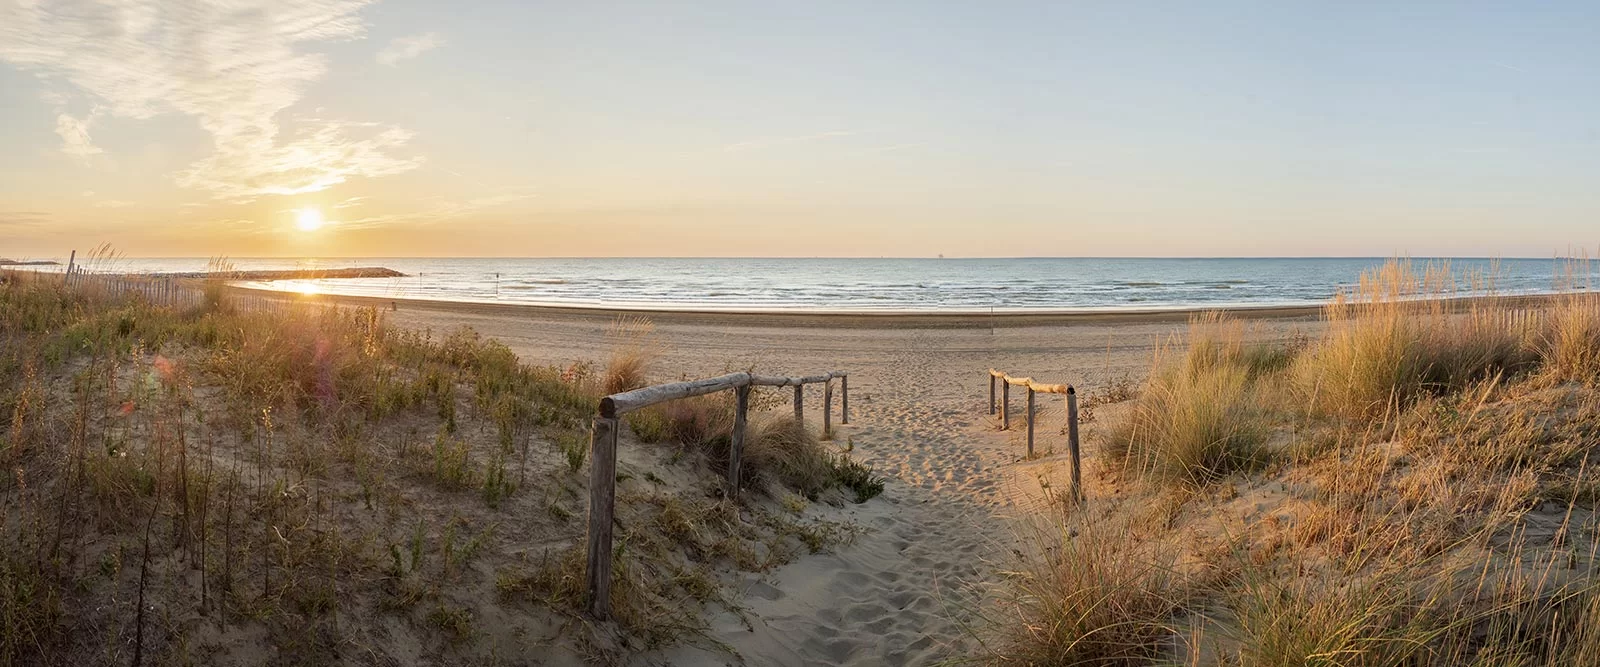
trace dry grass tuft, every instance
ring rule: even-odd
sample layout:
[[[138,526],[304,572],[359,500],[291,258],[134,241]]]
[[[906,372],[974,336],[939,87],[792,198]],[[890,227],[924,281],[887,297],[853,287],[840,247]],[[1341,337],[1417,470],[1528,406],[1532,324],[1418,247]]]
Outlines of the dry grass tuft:
[[[1267,411],[1258,393],[1259,377],[1283,365],[1282,354],[1271,347],[1244,345],[1241,326],[1214,315],[1191,322],[1189,346],[1177,364],[1159,369],[1138,400],[1129,418],[1106,436],[1105,452],[1124,469],[1162,480],[1200,486],[1260,462],[1264,456],[1263,445],[1268,434]]]
[[[649,319],[641,317],[624,317],[618,319],[608,330],[607,335],[612,341],[613,349],[602,378],[603,393],[609,395],[641,388],[648,385],[647,376],[650,368],[660,356],[659,348],[654,338],[654,325]]]
[[[1153,663],[1167,651],[1190,583],[1176,568],[1171,546],[1144,541],[1132,527],[1104,521],[1090,521],[1069,529],[1065,524],[1052,528],[1041,528],[1027,538],[1029,553],[1019,552],[1019,567],[1007,573],[1009,595],[1001,601],[999,617],[992,619],[1002,634],[992,646],[995,662],[1030,665],[1144,665]]]
[[[744,476],[752,486],[776,482],[794,489],[809,498],[814,499],[822,492],[838,484],[832,459],[825,447],[811,431],[791,416],[774,416],[757,422],[747,436],[743,465]]]

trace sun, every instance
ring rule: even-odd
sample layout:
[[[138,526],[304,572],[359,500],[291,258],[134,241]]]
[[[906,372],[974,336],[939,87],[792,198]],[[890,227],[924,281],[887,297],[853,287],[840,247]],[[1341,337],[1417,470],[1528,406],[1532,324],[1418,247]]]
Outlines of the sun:
[[[304,208],[297,212],[296,220],[297,226],[301,231],[310,232],[316,231],[323,227],[325,223],[322,215],[318,209],[312,208]]]

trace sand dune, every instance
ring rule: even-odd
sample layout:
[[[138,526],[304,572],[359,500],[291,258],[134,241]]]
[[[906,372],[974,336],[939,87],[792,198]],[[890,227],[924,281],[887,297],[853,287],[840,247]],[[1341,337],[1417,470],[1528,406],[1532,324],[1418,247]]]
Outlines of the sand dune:
[[[853,455],[892,477],[881,499],[837,511],[866,529],[853,543],[744,580],[740,613],[726,612],[711,620],[712,638],[733,652],[690,646],[636,658],[641,664],[860,665],[924,664],[981,650],[977,639],[987,590],[998,580],[997,557],[1016,542],[1014,520],[1039,512],[1045,501],[1042,484],[1065,485],[1064,411],[1056,403],[1042,402],[1038,438],[1039,459],[1025,462],[1020,418],[1004,433],[987,413],[987,367],[1004,367],[1048,381],[1072,382],[1089,394],[1122,377],[1141,378],[1158,346],[1182,326],[1169,320],[1108,323],[1092,319],[1047,325],[995,327],[941,326],[828,327],[825,320],[797,325],[723,318],[711,322],[667,318],[655,327],[664,354],[655,371],[662,376],[700,376],[748,368],[787,373],[839,368],[851,372],[852,423],[838,428],[838,441],[853,446]],[[533,312],[409,303],[390,315],[397,324],[443,332],[465,324],[503,341],[530,361],[558,364],[604,356],[605,330],[614,317],[594,314],[544,317]],[[1252,336],[1278,339],[1317,324],[1303,315],[1258,323]],[[807,399],[809,409],[819,419],[820,392]],[[1012,397],[1016,411],[1024,406],[1020,392]]]

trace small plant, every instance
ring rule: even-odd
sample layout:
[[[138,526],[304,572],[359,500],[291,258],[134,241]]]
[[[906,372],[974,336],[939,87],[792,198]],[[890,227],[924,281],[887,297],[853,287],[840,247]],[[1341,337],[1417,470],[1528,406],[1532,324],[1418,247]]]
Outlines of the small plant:
[[[497,451],[491,458],[485,473],[482,488],[485,501],[490,507],[498,508],[500,501],[509,496],[515,489],[514,483],[509,480],[506,469],[506,453]]]
[[[582,469],[587,459],[589,448],[589,442],[579,433],[578,435],[562,436],[557,440],[561,450],[564,454],[570,472],[577,473]]]
[[[436,628],[444,632],[451,643],[459,643],[467,641],[473,636],[472,615],[470,611],[464,608],[445,605],[441,605],[434,608],[428,615],[428,622]]]
[[[433,480],[443,488],[453,490],[468,488],[473,485],[474,475],[466,442],[448,436],[442,430],[437,436],[431,449],[431,475]]]
[[[875,474],[871,466],[853,460],[847,454],[841,453],[833,456],[832,463],[835,478],[841,485],[854,493],[856,503],[863,503],[881,494],[884,490],[885,479]]]

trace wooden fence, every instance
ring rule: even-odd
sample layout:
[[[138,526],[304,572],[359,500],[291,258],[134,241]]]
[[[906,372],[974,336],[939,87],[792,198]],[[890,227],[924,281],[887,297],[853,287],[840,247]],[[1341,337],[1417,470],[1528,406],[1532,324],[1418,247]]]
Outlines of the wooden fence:
[[[1039,383],[1028,377],[1012,377],[1001,371],[989,369],[989,414],[994,415],[997,409],[996,386],[1000,387],[998,406],[1002,430],[1009,429],[1009,403],[1011,386],[1021,386],[1027,388],[1027,457],[1032,458],[1034,454],[1036,419],[1036,393],[1061,394],[1065,396],[1069,450],[1071,467],[1071,493],[1075,500],[1082,500],[1081,474],[1080,469],[1079,419],[1076,390],[1070,384],[1049,384]]]
[[[599,413],[593,423],[591,447],[592,451],[586,573],[588,610],[596,619],[609,618],[616,472],[617,441],[620,415],[663,402],[729,390],[735,393],[735,417],[732,430],[726,483],[729,498],[737,498],[740,480],[740,463],[747,424],[750,390],[755,386],[794,387],[794,408],[796,421],[803,423],[804,385],[824,384],[824,437],[831,436],[833,380],[838,379],[841,385],[841,423],[849,424],[848,377],[843,371],[799,377],[762,376],[741,372],[716,377],[647,387],[604,397],[599,401]]]
[[[206,299],[203,280],[198,279],[148,274],[100,273],[86,271],[79,267],[70,266],[65,273],[56,274],[68,289],[81,292],[138,296],[150,305],[179,309],[199,308],[205,304]],[[225,297],[227,305],[237,311],[253,312],[279,308],[285,303],[285,299],[253,294],[229,294]]]

